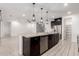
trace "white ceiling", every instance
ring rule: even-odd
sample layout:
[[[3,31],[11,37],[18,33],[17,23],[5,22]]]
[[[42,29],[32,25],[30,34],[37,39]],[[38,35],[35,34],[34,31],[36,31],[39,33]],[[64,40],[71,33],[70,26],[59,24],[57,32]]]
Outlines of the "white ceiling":
[[[0,8],[2,11],[2,17],[3,15],[2,19],[5,20],[20,20],[21,21],[32,20],[33,7],[32,3],[0,3]],[[40,9],[41,7],[44,8],[42,14],[43,12],[43,19],[46,19],[46,13],[45,13],[47,9],[49,12],[49,16],[47,17],[52,18],[53,16],[58,17],[60,17],[66,15],[67,15],[67,11],[71,11],[73,13],[71,14],[79,13],[79,3],[69,3],[67,7],[64,7],[64,3],[36,3],[35,6],[35,11],[36,19],[39,20],[40,20],[41,16],[41,10]],[[23,17],[22,14],[26,14],[26,17]]]

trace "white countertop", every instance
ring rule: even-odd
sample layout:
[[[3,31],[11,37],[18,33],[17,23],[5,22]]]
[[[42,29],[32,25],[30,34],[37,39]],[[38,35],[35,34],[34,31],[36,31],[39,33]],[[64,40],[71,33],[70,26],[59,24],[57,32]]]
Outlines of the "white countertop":
[[[22,34],[22,36],[25,36],[27,38],[39,36],[47,35],[52,34],[56,34],[53,32],[54,33],[50,32],[44,32],[40,33],[32,33],[26,34]]]

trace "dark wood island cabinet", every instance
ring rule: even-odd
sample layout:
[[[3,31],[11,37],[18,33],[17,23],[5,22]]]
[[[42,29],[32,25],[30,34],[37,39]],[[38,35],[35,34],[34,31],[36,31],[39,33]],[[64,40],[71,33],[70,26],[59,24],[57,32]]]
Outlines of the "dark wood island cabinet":
[[[59,41],[59,34],[57,33],[55,34],[49,34],[36,36],[27,38],[24,36],[23,37],[23,55],[26,56],[39,56],[46,52],[48,50],[56,45]]]

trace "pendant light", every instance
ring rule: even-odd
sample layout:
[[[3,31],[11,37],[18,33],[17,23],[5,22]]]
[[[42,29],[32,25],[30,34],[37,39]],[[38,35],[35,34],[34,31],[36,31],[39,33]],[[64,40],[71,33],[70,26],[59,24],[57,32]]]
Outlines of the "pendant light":
[[[43,8],[41,8],[41,18],[40,22],[43,23],[43,21],[42,12]]]
[[[35,6],[35,3],[33,3],[33,13],[32,18],[33,16],[32,20],[33,22],[36,21],[34,10]]]
[[[46,15],[47,19],[46,20],[46,24],[48,24],[48,11],[46,11]]]

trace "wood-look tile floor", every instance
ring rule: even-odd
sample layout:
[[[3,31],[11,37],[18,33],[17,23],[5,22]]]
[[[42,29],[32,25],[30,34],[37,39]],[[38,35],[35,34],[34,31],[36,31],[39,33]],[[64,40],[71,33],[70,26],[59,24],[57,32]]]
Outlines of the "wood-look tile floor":
[[[68,41],[69,40],[62,40],[64,41],[60,40],[58,44],[52,48],[42,55],[43,56],[78,56],[79,54],[78,55],[78,50],[77,43],[73,43]],[[15,37],[17,38],[13,37],[15,38],[11,38],[1,39],[0,42],[0,56],[20,56],[19,54],[19,50],[18,52],[19,49],[18,47],[19,45],[19,40],[18,39],[20,38]]]
[[[20,38],[16,37],[13,37],[9,38],[4,38],[0,39],[0,56],[18,56],[19,54],[18,48],[19,46],[19,40],[18,39]]]
[[[71,42],[67,40],[62,40],[64,41],[60,41],[56,46],[52,48],[42,55],[43,56],[78,56],[79,55],[78,50],[77,43],[75,42]]]

